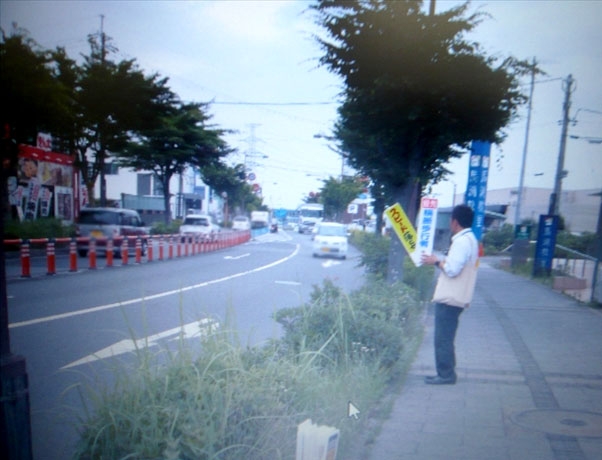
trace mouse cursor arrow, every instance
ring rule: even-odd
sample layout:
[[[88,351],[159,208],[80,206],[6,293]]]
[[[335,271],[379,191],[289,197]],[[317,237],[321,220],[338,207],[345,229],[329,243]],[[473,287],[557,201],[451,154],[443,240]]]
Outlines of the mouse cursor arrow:
[[[350,401],[348,403],[348,417],[353,417],[354,419],[358,419],[358,416],[360,413],[359,409]]]

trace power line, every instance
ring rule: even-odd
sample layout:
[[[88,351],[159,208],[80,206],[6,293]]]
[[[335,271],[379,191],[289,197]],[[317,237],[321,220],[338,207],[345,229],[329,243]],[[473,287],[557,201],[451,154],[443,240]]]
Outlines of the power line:
[[[328,105],[337,104],[337,102],[328,101],[330,102],[323,101],[313,102],[257,102],[245,101],[227,102],[213,101],[212,104],[219,105],[237,105],[260,106],[307,106],[324,105]]]

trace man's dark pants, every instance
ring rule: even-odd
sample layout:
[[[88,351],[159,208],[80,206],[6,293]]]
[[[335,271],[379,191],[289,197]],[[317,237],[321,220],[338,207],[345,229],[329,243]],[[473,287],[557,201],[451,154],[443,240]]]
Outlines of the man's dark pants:
[[[445,379],[451,378],[456,380],[455,366],[456,362],[455,357],[455,349],[454,342],[460,315],[464,309],[462,308],[439,303],[435,303],[435,337],[434,341],[435,351],[435,359],[438,376]]]

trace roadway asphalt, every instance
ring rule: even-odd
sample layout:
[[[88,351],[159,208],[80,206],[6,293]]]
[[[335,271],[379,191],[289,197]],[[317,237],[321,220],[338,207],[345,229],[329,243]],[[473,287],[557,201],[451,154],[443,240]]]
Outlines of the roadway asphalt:
[[[588,307],[537,282],[496,269],[485,257],[482,262],[474,301],[470,308],[461,315],[456,344],[458,382],[454,385],[425,385],[423,376],[435,374],[433,344],[434,317],[431,306],[425,318],[425,337],[401,391],[394,400],[390,415],[371,444],[365,448],[361,458],[365,460],[477,460],[602,459],[602,312]]]

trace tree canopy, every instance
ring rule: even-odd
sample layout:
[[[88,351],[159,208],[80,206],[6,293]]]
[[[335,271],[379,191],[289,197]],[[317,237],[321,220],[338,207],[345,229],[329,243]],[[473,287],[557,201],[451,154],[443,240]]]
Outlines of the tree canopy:
[[[207,124],[210,118],[206,111],[206,105],[198,103],[183,103],[170,100],[156,113],[158,117],[156,121],[145,128],[139,129],[135,140],[127,144],[118,154],[118,161],[121,165],[143,170],[152,171],[161,184],[163,192],[165,213],[167,224],[170,217],[170,180],[174,175],[183,173],[187,166],[192,166],[199,169],[212,165],[222,157],[231,152],[222,137],[224,130],[214,129]]]
[[[344,177],[341,179],[331,177],[324,181],[324,185],[321,189],[321,201],[324,206],[324,213],[326,217],[335,221],[339,221],[341,217],[346,211],[348,205],[359,196],[364,186],[357,177]]]
[[[393,1],[375,0],[366,1],[320,0],[313,8],[326,35],[316,38],[324,51],[320,63],[343,79],[342,103],[334,132],[348,156],[348,161],[355,169],[371,178],[380,196],[389,204],[399,201],[413,221],[423,188],[428,184],[440,181],[448,172],[446,165],[449,160],[463,154],[473,140],[500,142],[504,136],[503,128],[516,116],[519,106],[527,100],[520,90],[519,79],[530,70],[528,63],[511,57],[501,58],[487,56],[479,44],[468,40],[466,35],[485,19],[485,14],[468,14],[468,3],[431,16],[423,10],[423,2],[418,0]],[[404,255],[399,242],[394,239],[390,256],[390,281],[399,280]]]

